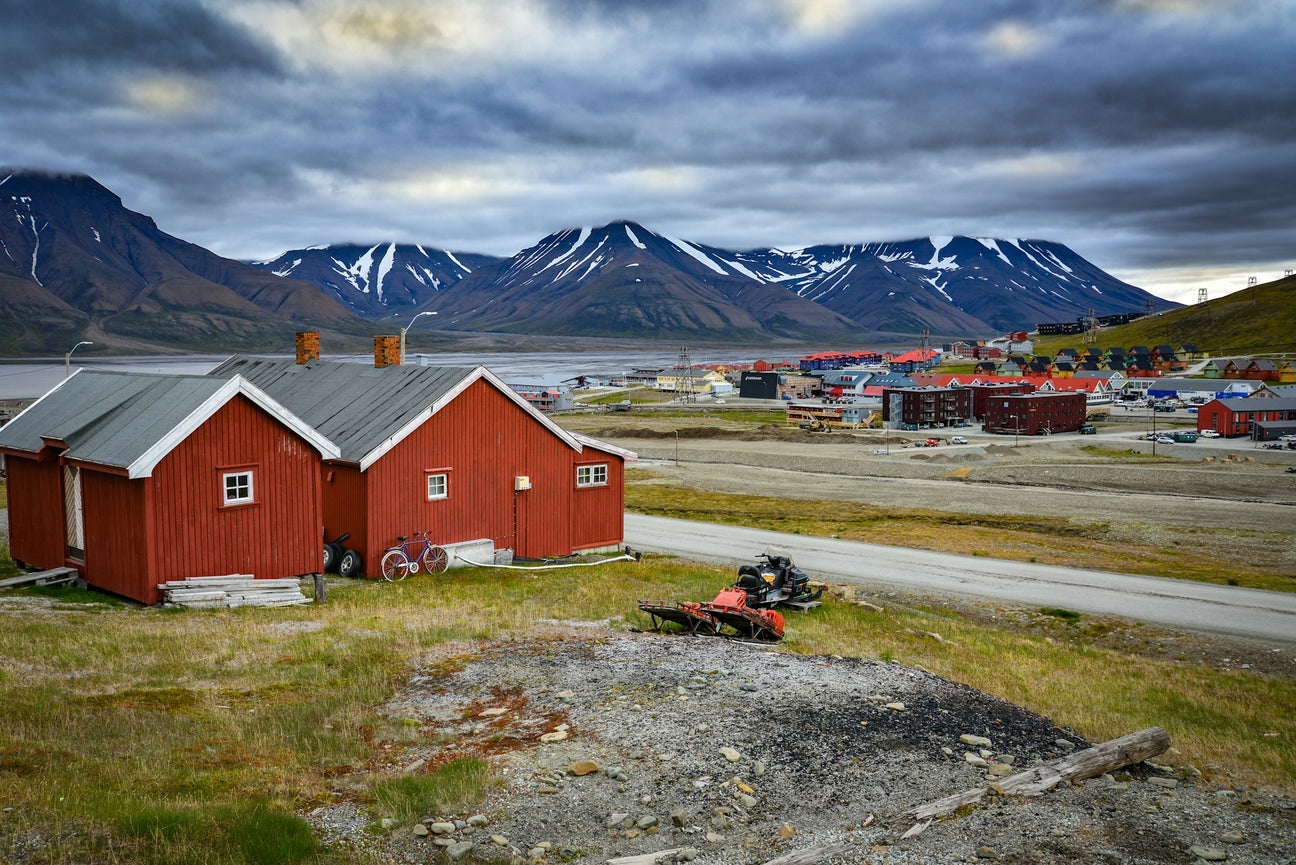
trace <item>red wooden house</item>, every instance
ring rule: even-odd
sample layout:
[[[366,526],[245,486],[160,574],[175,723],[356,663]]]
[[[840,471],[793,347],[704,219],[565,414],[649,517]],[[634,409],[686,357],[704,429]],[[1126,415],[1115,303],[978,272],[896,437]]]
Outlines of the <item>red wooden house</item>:
[[[1257,399],[1248,398],[1216,399],[1201,407],[1198,412],[1198,431],[1213,430],[1226,437],[1249,436],[1259,440],[1272,440],[1283,434],[1296,433],[1296,398],[1275,398]]]
[[[157,584],[172,579],[238,573],[273,579],[307,574],[320,570],[321,458],[338,456],[338,450],[321,435],[245,379],[78,371],[0,429],[0,452],[4,453],[9,478],[10,546],[12,558],[42,568],[74,566],[90,585],[146,603],[161,600]]]
[[[635,454],[567,431],[540,413],[484,367],[374,366],[304,359],[301,363],[235,356],[210,373],[213,377],[245,376],[337,444],[341,455],[323,463],[323,519],[327,539],[349,532],[346,546],[361,552],[367,573],[375,574],[383,552],[401,537],[428,530],[432,542],[445,547],[484,539],[529,559],[618,547],[624,539],[624,462]]]

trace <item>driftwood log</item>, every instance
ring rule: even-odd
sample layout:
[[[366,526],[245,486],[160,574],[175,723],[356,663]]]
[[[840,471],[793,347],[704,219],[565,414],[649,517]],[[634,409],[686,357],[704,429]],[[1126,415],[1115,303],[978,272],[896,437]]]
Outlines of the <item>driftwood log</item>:
[[[991,793],[998,795],[1038,796],[1049,791],[1061,783],[1089,778],[1152,758],[1168,750],[1171,742],[1168,733],[1160,727],[1151,727],[1039,765],[1020,773],[1006,777],[990,784],[937,800],[906,811],[899,818],[899,822],[911,824],[902,837],[911,837],[922,831],[933,819],[953,812],[965,805],[976,803]]]

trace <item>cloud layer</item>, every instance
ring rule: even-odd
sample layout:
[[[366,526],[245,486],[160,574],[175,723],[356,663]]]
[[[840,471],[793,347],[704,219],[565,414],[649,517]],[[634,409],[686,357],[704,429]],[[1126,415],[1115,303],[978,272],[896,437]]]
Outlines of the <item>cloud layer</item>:
[[[1289,189],[1296,167],[1296,9],[1284,0],[731,0],[704,2],[581,0],[156,0],[48,0],[10,5],[0,37],[0,150],[7,164],[90,173],[170,232],[236,258],[268,258],[285,249],[327,242],[393,240],[508,255],[556,229],[629,217],[667,234],[730,247],[887,240],[935,233],[1042,237],[1066,243],[1099,265],[1162,294],[1191,302],[1201,284],[1217,295],[1296,265],[1296,206]]]

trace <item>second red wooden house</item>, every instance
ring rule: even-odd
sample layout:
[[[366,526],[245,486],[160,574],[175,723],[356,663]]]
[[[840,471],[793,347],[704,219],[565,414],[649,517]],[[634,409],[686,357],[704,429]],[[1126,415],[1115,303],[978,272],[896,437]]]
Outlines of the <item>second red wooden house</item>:
[[[350,533],[346,546],[361,552],[366,572],[376,574],[383,551],[402,537],[426,530],[434,544],[445,546],[484,540],[529,559],[617,548],[623,541],[625,460],[635,454],[565,430],[535,409],[485,367],[379,366],[303,358],[298,362],[234,356],[211,373],[214,377],[242,376],[275,398],[337,445],[341,454],[321,465],[325,538]]]

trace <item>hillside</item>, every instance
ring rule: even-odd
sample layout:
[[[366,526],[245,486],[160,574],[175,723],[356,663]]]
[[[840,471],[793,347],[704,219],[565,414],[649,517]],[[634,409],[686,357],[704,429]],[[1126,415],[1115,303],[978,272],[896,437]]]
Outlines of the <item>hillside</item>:
[[[1296,275],[1259,285],[1208,302],[1158,314],[1123,325],[1102,329],[1098,335],[1098,347],[1193,343],[1202,351],[1215,356],[1279,353],[1296,355]],[[1038,339],[1034,344],[1036,353],[1055,355],[1058,349],[1070,347],[1079,348],[1082,338],[1077,334]]]
[[[0,262],[0,353],[64,353],[77,339],[92,338],[98,346],[126,350],[184,350],[288,349],[295,331],[308,327],[350,336],[357,345],[373,329],[311,284],[266,273],[249,265],[223,257],[161,231],[150,217],[127,209],[120,198],[88,176],[0,171]]]

